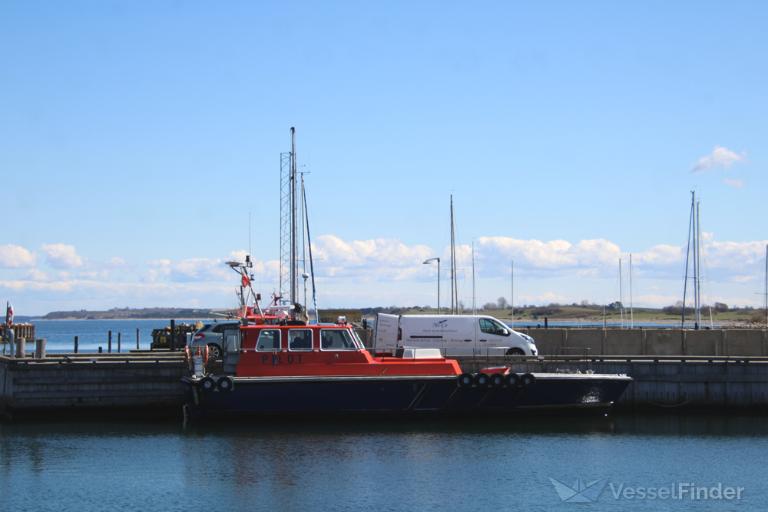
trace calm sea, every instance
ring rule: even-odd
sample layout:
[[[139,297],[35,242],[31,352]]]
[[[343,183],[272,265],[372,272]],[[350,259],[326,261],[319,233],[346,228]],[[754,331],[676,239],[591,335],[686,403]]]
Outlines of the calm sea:
[[[765,455],[768,451],[768,427],[763,417],[654,416],[622,416],[590,420],[569,419],[446,421],[362,421],[291,422],[270,420],[224,425],[199,425],[185,428],[176,423],[60,423],[0,424],[0,497],[3,511],[35,510],[84,512],[121,510],[156,511],[222,510],[241,511],[489,511],[764,511],[768,505],[768,479],[765,475]]]

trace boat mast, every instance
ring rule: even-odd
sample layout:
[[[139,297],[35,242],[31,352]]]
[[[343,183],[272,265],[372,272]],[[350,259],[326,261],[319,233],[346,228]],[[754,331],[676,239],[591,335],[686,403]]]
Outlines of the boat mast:
[[[694,243],[694,267],[695,275],[694,279],[695,289],[695,329],[699,329],[701,324],[701,260],[700,255],[701,251],[700,242],[700,230],[699,201],[696,201],[695,208],[695,227],[694,232],[695,236]]]
[[[681,314],[681,329],[685,329],[685,316],[688,281],[689,261],[691,249],[691,241],[693,230],[694,212],[695,192],[691,190],[691,204],[689,218],[689,228],[687,242],[685,265],[683,300],[683,304]]]
[[[477,315],[476,302],[476,293],[475,270],[475,260],[474,239],[472,242],[472,301],[473,315]]]
[[[297,212],[296,189],[296,159],[295,136],[295,128],[291,126],[291,157],[290,180],[291,208],[291,244],[290,251],[291,255],[290,272],[290,303],[295,304],[297,300]]]
[[[620,310],[619,308],[620,316],[620,325],[623,329],[625,325],[624,320],[624,313],[623,294],[622,261],[622,257],[619,257],[619,277],[618,275],[619,283],[619,298]]]
[[[514,259],[511,262],[511,283],[510,298],[511,320],[511,327],[514,327]]]
[[[634,312],[633,289],[633,268],[632,255],[630,252],[630,261],[629,276],[630,298],[630,327],[634,329]]]
[[[450,230],[451,242],[450,246],[451,266],[451,314],[458,314],[458,300],[456,268],[455,236],[454,210],[453,203],[453,197],[451,193],[450,200]]]
[[[315,322],[319,324],[319,313],[317,303],[315,276],[313,261],[311,240],[306,193],[303,181],[303,174],[302,176],[302,196],[304,216],[306,227],[306,236],[309,260],[310,264],[310,272],[312,288],[312,297],[313,307],[315,314]]]

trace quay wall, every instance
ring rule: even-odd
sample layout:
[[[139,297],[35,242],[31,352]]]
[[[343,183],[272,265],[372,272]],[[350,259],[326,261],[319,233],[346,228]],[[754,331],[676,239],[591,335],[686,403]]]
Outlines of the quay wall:
[[[120,358],[114,357],[59,357],[48,360],[15,359],[0,356],[0,414],[8,416],[13,411],[68,411],[74,413],[89,410],[124,412],[139,411],[160,414],[181,414],[180,408],[184,389],[180,379],[187,373],[187,366],[182,357],[178,354],[170,356]]]
[[[540,355],[650,355],[731,356],[768,356],[768,329],[717,329],[709,330],[655,329],[552,328],[538,328],[524,329],[520,330],[535,338]]]

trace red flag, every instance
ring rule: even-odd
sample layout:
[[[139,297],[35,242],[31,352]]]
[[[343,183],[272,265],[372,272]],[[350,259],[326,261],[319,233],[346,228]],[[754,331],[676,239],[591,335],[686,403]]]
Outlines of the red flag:
[[[10,303],[11,302],[7,302],[6,318],[6,322],[5,322],[8,327],[11,327],[13,324],[13,318],[14,314],[13,309]]]
[[[250,280],[247,275],[243,274],[242,277],[241,281],[242,287],[246,287],[249,286],[250,282]]]

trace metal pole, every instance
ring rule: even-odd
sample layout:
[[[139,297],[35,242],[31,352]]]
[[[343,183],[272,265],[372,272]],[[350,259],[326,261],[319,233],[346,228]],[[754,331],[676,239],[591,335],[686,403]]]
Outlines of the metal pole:
[[[472,241],[472,301],[473,315],[477,315],[476,306],[476,296],[475,275],[475,260],[474,245],[474,241]]]
[[[439,315],[441,311],[440,300],[440,259],[438,256],[437,261],[437,268],[438,272],[437,281],[437,311]],[[768,248],[767,246],[767,250],[768,252]]]
[[[297,281],[297,247],[296,238],[297,224],[296,179],[296,159],[295,136],[295,128],[291,126],[291,163],[290,174],[291,218],[291,246],[290,250],[291,256],[291,262],[290,277],[291,281],[290,288],[290,303],[295,305],[297,297],[296,283]]]
[[[622,267],[622,260],[620,256],[619,261],[619,288],[620,320],[620,324],[621,328],[624,328],[624,313],[623,294],[623,290]]]
[[[632,329],[634,328],[633,305],[633,294],[632,269],[633,271],[632,262],[632,255],[630,252],[629,259],[629,282],[630,304],[630,328]]]
[[[684,282],[683,301],[683,305],[681,315],[681,329],[685,329],[685,313],[687,293],[689,263],[691,240],[693,228],[694,197],[695,192],[691,191],[692,198],[689,219],[689,229],[687,241]]]
[[[136,350],[139,350],[140,348],[140,332],[139,328],[136,328]]]
[[[78,353],[79,343],[79,336],[74,336],[74,353],[76,354]]]
[[[121,332],[118,332],[117,343],[117,352],[120,353],[121,351]]]
[[[108,332],[108,353],[111,353],[112,345],[112,332],[110,329]]]
[[[510,298],[511,318],[511,327],[514,327],[514,262],[512,259],[511,264],[511,289]]]
[[[175,335],[176,331],[175,324],[175,320],[171,318],[170,323],[170,334],[169,347],[171,351],[175,350]]]
[[[701,251],[700,240],[700,226],[699,205],[699,201],[696,201],[696,218],[695,222],[696,226],[696,237],[695,241],[696,251],[696,286],[695,290],[696,300],[696,329],[699,328],[701,321],[701,295],[700,291],[701,285],[701,262],[700,255]]]

